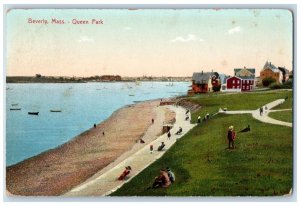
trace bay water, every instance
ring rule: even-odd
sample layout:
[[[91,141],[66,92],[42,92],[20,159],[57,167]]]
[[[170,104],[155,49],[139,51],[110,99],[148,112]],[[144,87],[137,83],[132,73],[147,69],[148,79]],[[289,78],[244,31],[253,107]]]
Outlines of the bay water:
[[[124,106],[140,101],[186,95],[191,82],[175,82],[171,85],[167,82],[115,82],[113,83],[31,83],[6,84],[6,152],[6,165],[9,166],[45,151],[56,147],[68,141],[79,134],[99,123],[107,118],[116,110]],[[39,112],[39,115],[28,115],[28,112]],[[50,112],[50,110],[61,110],[61,112]],[[10,110],[12,109],[22,109],[20,110]]]

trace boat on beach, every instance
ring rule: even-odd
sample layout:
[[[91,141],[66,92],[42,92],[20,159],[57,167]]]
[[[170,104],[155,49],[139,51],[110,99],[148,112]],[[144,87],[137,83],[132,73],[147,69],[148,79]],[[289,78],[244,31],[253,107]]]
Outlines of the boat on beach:
[[[40,113],[38,112],[28,112],[29,115],[38,115]]]

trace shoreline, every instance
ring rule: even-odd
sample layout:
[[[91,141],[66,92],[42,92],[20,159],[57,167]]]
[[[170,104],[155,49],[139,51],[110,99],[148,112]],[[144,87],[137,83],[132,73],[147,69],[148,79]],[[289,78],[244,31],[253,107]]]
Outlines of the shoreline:
[[[151,118],[156,119],[158,113],[154,111],[159,106],[160,99],[149,100],[134,104],[126,105],[112,113],[110,117],[98,124],[96,128],[91,128],[73,138],[67,142],[53,149],[49,150],[10,166],[6,167],[6,187],[8,195],[33,196],[51,196],[63,194],[83,182],[111,164],[129,156],[135,148],[139,148],[136,141],[143,137],[151,125]],[[160,131],[156,131],[156,136],[160,134]],[[101,134],[104,130],[105,135]]]

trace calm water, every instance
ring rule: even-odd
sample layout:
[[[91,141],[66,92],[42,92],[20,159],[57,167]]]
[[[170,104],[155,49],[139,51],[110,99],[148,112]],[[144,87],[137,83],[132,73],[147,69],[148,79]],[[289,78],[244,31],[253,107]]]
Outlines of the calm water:
[[[96,83],[74,84],[7,84],[6,95],[6,161],[7,165],[11,165],[62,144],[84,131],[92,127],[93,123],[98,123],[109,117],[114,111],[126,105],[135,103],[133,101],[140,101],[168,97],[183,95],[187,94],[188,86],[192,84],[188,82],[177,82],[170,86],[165,82],[142,82],[139,86],[134,83]],[[62,110],[61,114],[50,112],[51,109]],[[38,116],[26,114],[29,112],[39,112]],[[10,108],[21,108],[21,111],[11,111]]]

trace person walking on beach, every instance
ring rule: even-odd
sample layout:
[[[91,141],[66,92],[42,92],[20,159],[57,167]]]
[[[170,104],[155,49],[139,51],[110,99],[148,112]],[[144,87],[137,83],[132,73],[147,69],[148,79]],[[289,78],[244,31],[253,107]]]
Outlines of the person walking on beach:
[[[154,119],[152,117],[152,125],[154,123]]]
[[[104,130],[102,133],[104,137],[105,135]]]
[[[234,142],[236,135],[235,131],[233,130],[233,126],[230,126],[227,133],[228,145],[228,149],[234,149]]]

